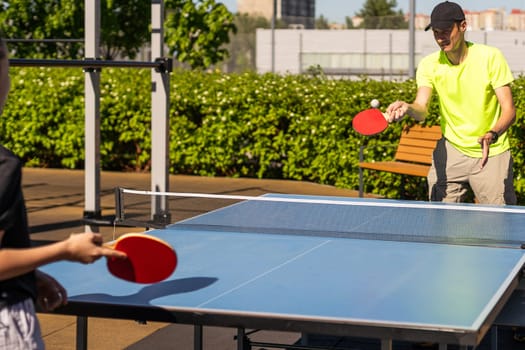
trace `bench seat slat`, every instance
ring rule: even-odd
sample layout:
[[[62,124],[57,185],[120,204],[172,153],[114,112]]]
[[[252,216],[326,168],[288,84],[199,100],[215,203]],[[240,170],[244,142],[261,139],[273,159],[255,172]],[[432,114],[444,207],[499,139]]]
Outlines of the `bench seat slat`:
[[[383,162],[365,162],[359,163],[359,166],[364,169],[375,170],[408,175],[426,177],[430,168],[430,165],[410,163],[409,162],[391,161],[387,161]]]
[[[437,140],[441,138],[442,134],[441,132],[441,128],[438,126],[424,127],[420,125],[415,125],[403,131],[402,137],[405,136],[410,135],[410,137],[414,138],[429,139],[433,139]]]
[[[432,155],[420,154],[415,154],[399,153],[396,157],[395,161],[402,162],[415,163],[427,165],[431,165],[431,163]]]
[[[413,155],[419,158],[424,157],[428,159],[422,163],[425,163],[430,164],[434,148],[430,148],[414,147],[399,146],[396,152],[395,159],[398,160],[403,160],[410,161],[410,155]],[[404,157],[409,159],[402,159],[399,157]]]
[[[402,138],[400,141],[399,146],[412,147],[420,148],[418,147],[427,148],[434,148],[436,141],[437,140],[429,139],[425,139],[427,140],[421,139],[416,139]]]

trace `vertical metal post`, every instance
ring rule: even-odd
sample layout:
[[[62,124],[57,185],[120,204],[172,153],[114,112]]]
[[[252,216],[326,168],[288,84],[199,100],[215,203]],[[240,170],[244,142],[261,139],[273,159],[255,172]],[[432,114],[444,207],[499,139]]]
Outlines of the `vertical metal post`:
[[[490,330],[491,342],[491,349],[498,349],[498,327],[496,326],[492,326]]]
[[[381,342],[381,350],[392,350],[393,348],[393,344],[391,339],[382,339]]]
[[[273,0],[273,11],[271,25],[271,70],[273,74],[275,71],[275,27],[276,23],[277,7],[277,0]]]
[[[299,59],[298,57],[299,63],[299,67],[298,71],[300,75],[301,74],[303,73],[303,33],[302,30],[299,34]]]
[[[364,195],[364,185],[363,172],[363,168],[359,167],[359,198],[362,198]],[[359,161],[361,164],[364,160],[364,148],[366,148],[362,145],[360,146],[359,155]]]
[[[389,74],[391,80],[394,73],[393,72],[393,35],[390,31],[389,36]]]
[[[203,348],[203,326],[201,325],[194,325],[194,350],[202,350]]]
[[[415,13],[416,11],[415,0],[410,0],[410,4],[409,35],[409,70],[408,74],[411,79],[415,78]]]
[[[169,70],[151,70],[152,87],[151,100],[151,133],[152,141],[151,160],[152,164],[151,177],[151,191],[169,192],[169,186],[169,87],[170,83],[169,74]],[[163,0],[151,0],[151,23],[152,27],[151,46],[151,60],[163,59],[164,53],[164,4]],[[152,198],[152,220],[162,219],[164,221],[169,220],[167,199],[164,197],[160,198]]]
[[[368,65],[367,64],[367,49],[368,51],[367,42],[367,28],[363,29],[363,40],[364,38],[363,45],[363,70],[366,71]]]
[[[88,322],[88,317],[84,316],[77,316],[76,320],[76,349],[79,350],[87,350]]]
[[[247,350],[251,348],[251,346],[245,346],[247,342],[246,341],[246,333],[244,328],[238,328],[237,331],[237,350]]]
[[[95,218],[100,217],[101,212],[100,199],[100,71],[93,69],[87,69],[85,73],[85,160],[85,202],[84,217],[89,218]],[[100,0],[85,0],[85,59],[95,59],[99,58],[100,18]],[[98,232],[98,227],[86,225],[84,229],[88,232]]]

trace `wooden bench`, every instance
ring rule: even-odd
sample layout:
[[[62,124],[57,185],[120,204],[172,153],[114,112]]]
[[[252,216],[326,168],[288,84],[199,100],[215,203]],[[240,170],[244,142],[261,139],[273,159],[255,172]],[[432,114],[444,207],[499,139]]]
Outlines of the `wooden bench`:
[[[396,152],[394,160],[390,161],[381,161],[363,162],[363,155],[364,147],[361,147],[359,157],[359,196],[363,197],[364,188],[363,179],[363,169],[381,171],[405,175],[426,177],[432,163],[432,154],[438,140],[442,137],[440,126],[433,126],[427,127],[419,125],[414,125],[403,130],[401,136]]]

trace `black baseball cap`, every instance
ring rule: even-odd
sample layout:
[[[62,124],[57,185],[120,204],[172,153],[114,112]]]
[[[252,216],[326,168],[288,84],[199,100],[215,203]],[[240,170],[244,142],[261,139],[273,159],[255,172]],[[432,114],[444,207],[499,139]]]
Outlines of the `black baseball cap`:
[[[453,2],[445,1],[435,6],[431,14],[431,21],[424,30],[427,31],[431,28],[450,28],[454,23],[459,22],[465,20],[465,15],[462,9],[458,4]]]

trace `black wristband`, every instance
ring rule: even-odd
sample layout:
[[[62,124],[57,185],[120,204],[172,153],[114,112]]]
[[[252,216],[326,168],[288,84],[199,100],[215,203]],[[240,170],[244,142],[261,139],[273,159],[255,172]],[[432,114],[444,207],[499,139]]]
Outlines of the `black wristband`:
[[[496,131],[490,130],[489,129],[488,133],[492,134],[492,138],[491,142],[493,143],[497,142],[497,141],[499,137],[498,133]]]

